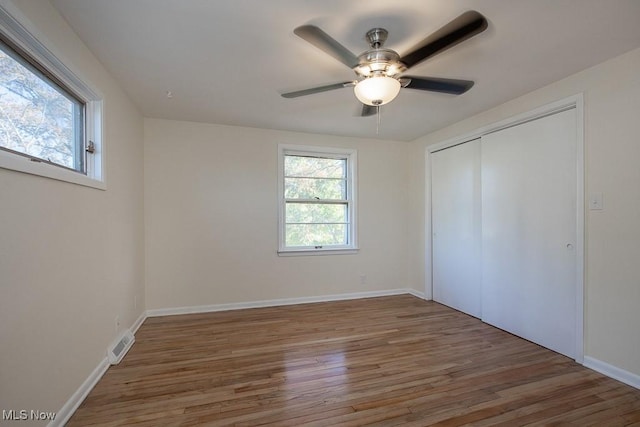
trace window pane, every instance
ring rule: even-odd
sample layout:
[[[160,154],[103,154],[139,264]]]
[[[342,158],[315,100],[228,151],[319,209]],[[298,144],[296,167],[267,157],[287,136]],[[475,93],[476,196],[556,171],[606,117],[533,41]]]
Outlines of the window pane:
[[[52,162],[75,170],[84,171],[82,129],[84,106],[30,66],[23,65],[22,61],[16,60],[17,54],[0,44],[0,119],[0,147]]]
[[[285,176],[289,177],[293,176],[302,177],[333,178],[346,178],[346,159],[338,159],[298,156],[285,155]]]
[[[288,223],[347,223],[347,206],[344,204],[316,204],[294,203],[286,203],[286,216],[285,221]]]
[[[305,178],[285,178],[285,198],[294,199],[310,199],[331,200],[346,200],[346,181],[341,179],[327,179]]]
[[[346,224],[287,224],[285,231],[285,242],[287,246],[319,246],[344,245],[348,245],[347,230]]]

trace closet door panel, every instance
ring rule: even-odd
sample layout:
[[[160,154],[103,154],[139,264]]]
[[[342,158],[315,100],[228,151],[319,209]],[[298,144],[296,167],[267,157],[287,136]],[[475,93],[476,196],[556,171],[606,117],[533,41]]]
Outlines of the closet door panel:
[[[486,322],[571,357],[576,353],[576,185],[576,117],[573,109],[493,133],[482,137],[481,165],[482,204],[482,319]]]
[[[433,297],[436,301],[476,317],[481,316],[480,269],[480,246],[481,242],[480,231],[480,141],[479,139],[433,153],[431,157],[432,163],[432,220],[433,241],[432,261]]]

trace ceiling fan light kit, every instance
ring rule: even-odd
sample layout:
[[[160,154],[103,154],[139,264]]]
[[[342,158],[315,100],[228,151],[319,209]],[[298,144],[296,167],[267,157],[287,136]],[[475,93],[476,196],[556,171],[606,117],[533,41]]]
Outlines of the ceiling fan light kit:
[[[459,16],[429,36],[403,56],[392,50],[383,47],[389,33],[384,28],[373,28],[365,34],[371,48],[358,56],[351,52],[318,27],[311,25],[305,25],[295,28],[294,33],[352,69],[358,78],[354,81],[321,86],[282,94],[286,98],[293,98],[340,88],[353,86],[355,96],[363,105],[362,116],[371,115],[369,106],[379,107],[393,101],[403,88],[460,95],[473,87],[474,81],[428,77],[403,76],[402,73],[421,62],[458,44],[484,31],[488,25],[487,20],[477,11],[468,11]]]
[[[386,104],[393,100],[399,94],[401,87],[400,82],[394,78],[382,75],[367,78],[358,82],[354,88],[354,92],[358,100],[364,104],[372,106],[381,106]]]

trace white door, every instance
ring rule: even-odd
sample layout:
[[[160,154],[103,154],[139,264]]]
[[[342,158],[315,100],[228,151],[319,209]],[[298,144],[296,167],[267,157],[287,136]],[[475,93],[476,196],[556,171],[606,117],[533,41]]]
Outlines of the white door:
[[[575,108],[487,135],[482,137],[482,320],[503,329],[573,358],[576,354],[576,204],[577,196],[576,115]]]
[[[432,229],[433,233],[432,260],[433,299],[436,301],[476,317],[481,316],[480,267],[481,224],[480,189],[480,139],[472,141],[436,152],[431,155],[432,187]]]

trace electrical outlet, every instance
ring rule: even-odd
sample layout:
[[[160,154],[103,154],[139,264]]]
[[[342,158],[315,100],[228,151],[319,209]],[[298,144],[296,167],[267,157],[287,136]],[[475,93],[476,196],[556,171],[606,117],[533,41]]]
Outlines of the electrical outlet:
[[[360,284],[364,284],[363,285],[367,283],[367,276],[364,274],[360,274]]]

